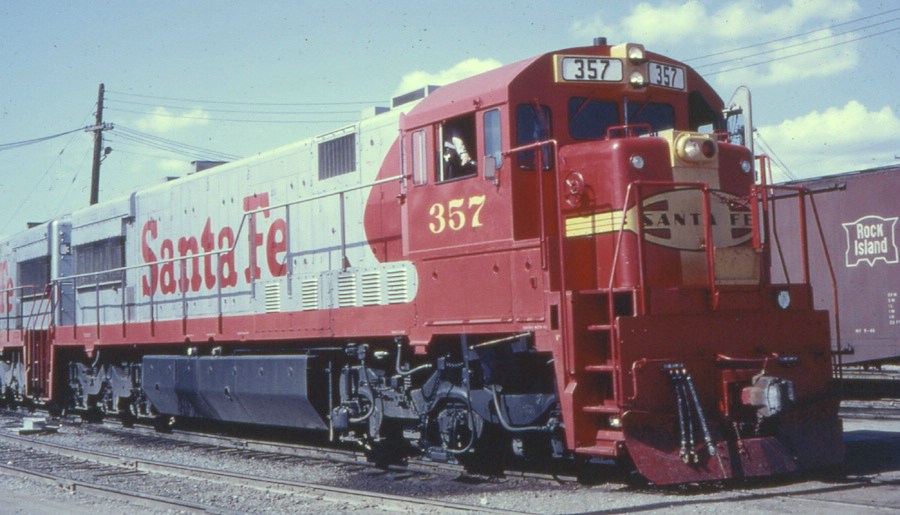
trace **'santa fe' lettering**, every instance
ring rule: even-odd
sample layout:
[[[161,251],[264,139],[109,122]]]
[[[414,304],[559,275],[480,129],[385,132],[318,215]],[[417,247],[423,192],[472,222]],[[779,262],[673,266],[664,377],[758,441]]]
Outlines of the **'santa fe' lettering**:
[[[248,216],[249,261],[240,272],[235,257],[236,233],[230,225],[215,229],[211,218],[207,218],[201,234],[160,239],[160,225],[158,220],[152,219],[146,221],[141,232],[141,253],[144,263],[149,265],[143,273],[141,282],[143,295],[197,292],[203,289],[210,290],[220,287],[224,289],[237,286],[241,277],[246,285],[262,277],[263,264],[272,277],[284,276],[288,272],[284,262],[287,251],[287,224],[283,218],[273,218],[267,228],[260,222],[255,212]],[[243,198],[243,209],[246,214],[269,206],[268,193],[264,193]],[[262,218],[269,219],[272,214],[264,209]]]

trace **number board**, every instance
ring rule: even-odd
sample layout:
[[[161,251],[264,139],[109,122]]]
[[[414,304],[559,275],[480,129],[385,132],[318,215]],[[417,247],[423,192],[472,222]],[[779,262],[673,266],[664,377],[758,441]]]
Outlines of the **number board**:
[[[672,89],[685,90],[685,68],[669,64],[660,63],[651,61],[649,64],[649,82],[653,85]]]
[[[556,67],[557,81],[596,82],[618,82],[623,80],[623,64],[621,60],[603,57],[589,56],[557,56]]]

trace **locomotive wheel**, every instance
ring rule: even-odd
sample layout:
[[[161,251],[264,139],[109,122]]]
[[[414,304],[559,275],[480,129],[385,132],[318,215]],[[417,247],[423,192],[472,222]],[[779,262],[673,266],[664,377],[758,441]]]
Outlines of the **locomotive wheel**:
[[[471,452],[459,456],[459,461],[468,473],[498,477],[503,475],[504,466],[510,458],[509,448],[510,444],[509,440],[497,426],[487,424],[483,429],[476,440]]]
[[[61,417],[65,416],[66,410],[56,401],[50,401],[46,407],[49,417]]]
[[[90,423],[102,423],[104,416],[103,410],[96,406],[90,407],[81,414],[81,418],[83,422]]]
[[[376,440],[373,439],[368,442],[367,457],[370,462],[374,463],[376,467],[383,468],[387,468],[392,465],[397,466],[405,465],[409,454],[409,449],[402,435],[402,428],[397,424],[386,423],[381,426],[381,436]]]
[[[461,454],[472,448],[476,438],[471,411],[465,406],[458,403],[447,404],[438,414],[436,420],[441,446],[451,453]]]
[[[175,424],[175,418],[170,416],[164,415],[158,415],[153,418],[153,426],[156,431],[162,433],[171,433],[172,429]]]
[[[137,420],[134,403],[120,398],[118,407],[119,413],[119,417],[123,427],[132,428]]]

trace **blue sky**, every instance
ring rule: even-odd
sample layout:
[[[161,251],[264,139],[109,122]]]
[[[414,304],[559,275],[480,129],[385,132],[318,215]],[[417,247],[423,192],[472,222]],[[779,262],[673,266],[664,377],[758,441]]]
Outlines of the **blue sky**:
[[[191,159],[244,157],[335,128],[358,118],[360,110],[424,83],[438,84],[555,49],[590,44],[594,36],[606,36],[610,42],[632,41],[686,62],[705,75],[727,101],[737,85],[746,84],[753,92],[755,124],[768,148],[784,164],[775,177],[807,177],[900,163],[900,4],[890,0],[713,1],[695,0],[515,2],[345,1],[314,2],[259,0],[253,2],[56,0],[0,4],[0,220],[0,234],[14,233],[26,225],[88,205],[92,140],[83,130],[35,144],[10,148],[7,144],[68,132],[93,123],[99,83],[107,85],[105,120],[117,126],[105,136],[112,150],[102,166],[101,201],[188,171]]]

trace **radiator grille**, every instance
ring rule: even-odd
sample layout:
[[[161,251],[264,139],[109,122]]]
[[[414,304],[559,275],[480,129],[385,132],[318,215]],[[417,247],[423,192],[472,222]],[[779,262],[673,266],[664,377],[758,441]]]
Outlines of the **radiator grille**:
[[[281,312],[281,287],[280,283],[270,283],[265,285],[265,309],[266,313]]]
[[[319,309],[319,283],[318,278],[314,277],[312,278],[304,279],[301,283],[301,310],[314,310]]]
[[[357,305],[357,297],[356,274],[349,273],[338,276],[338,307],[352,307]]]
[[[361,277],[362,301],[363,305],[376,305],[381,303],[382,291],[382,283],[380,271],[371,271],[363,273]]]
[[[388,270],[386,274],[387,292],[387,300],[388,304],[405,303],[409,301],[409,284],[407,270],[401,269]]]

